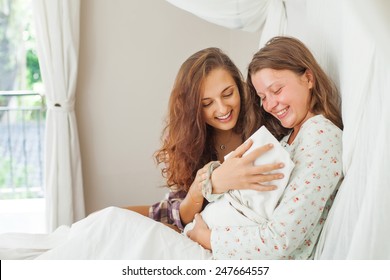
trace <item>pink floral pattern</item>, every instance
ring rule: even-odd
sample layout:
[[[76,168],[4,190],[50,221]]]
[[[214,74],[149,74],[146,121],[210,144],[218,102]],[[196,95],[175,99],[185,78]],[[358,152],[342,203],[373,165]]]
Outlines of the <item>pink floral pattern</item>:
[[[309,259],[313,258],[314,249],[320,233],[338,187],[343,178],[342,167],[342,131],[322,115],[318,115],[306,121],[302,126],[295,140],[291,145],[287,144],[288,135],[281,141],[289,152],[295,165],[288,184],[272,218],[256,226],[242,226],[216,227],[212,228],[211,241],[214,259]]]

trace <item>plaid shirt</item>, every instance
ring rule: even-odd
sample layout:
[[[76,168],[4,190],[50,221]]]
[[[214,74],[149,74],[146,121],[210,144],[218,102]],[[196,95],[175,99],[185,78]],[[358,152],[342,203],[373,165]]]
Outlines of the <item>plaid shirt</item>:
[[[179,209],[181,203],[186,196],[187,192],[183,191],[172,191],[172,190],[168,192],[163,200],[153,205],[149,209],[149,217],[157,221],[164,223],[171,224],[177,226],[182,231],[184,227],[182,224],[180,216]]]

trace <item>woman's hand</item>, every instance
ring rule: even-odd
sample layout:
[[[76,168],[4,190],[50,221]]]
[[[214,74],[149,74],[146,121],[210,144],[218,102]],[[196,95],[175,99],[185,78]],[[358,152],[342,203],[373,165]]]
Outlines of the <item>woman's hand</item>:
[[[202,168],[198,170],[195,179],[190,187],[189,191],[188,193],[192,201],[199,204],[203,203],[204,198],[202,194],[202,187],[207,177],[207,171],[212,162],[209,162]]]
[[[194,219],[194,215],[201,211],[204,199],[202,192],[202,186],[206,178],[206,174],[208,169],[211,162],[200,169],[197,172],[195,179],[190,187],[187,194],[185,198],[180,205],[179,211],[181,220],[184,225],[188,224]]]
[[[187,231],[187,236],[192,240],[196,242],[206,249],[211,250],[211,231],[208,227],[207,225],[202,218],[200,214],[196,214],[195,217],[195,224],[192,230]]]
[[[267,164],[258,166],[254,166],[254,161],[260,156],[273,148],[273,144],[268,144],[256,149],[244,157],[241,156],[250,148],[253,143],[254,142],[250,139],[237,148],[231,155],[221,166],[214,170],[211,177],[213,188],[212,192],[216,194],[225,192],[232,189],[250,189],[260,191],[268,191],[276,189],[276,185],[265,185],[264,183],[283,178],[284,175],[281,173],[269,174],[269,172],[279,169],[283,167],[283,163]]]

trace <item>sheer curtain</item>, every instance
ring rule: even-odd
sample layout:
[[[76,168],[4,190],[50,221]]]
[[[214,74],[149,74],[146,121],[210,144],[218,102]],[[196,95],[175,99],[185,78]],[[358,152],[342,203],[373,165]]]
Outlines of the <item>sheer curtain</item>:
[[[75,112],[74,112],[77,75],[79,39],[80,0],[33,0],[33,7],[37,33],[38,53],[43,80],[46,90],[47,112],[45,144],[45,164],[46,211],[48,222],[48,230],[51,231],[61,225],[69,225],[85,216],[82,182],[81,162]]]
[[[340,81],[340,88],[343,100],[343,120],[345,126],[343,140],[343,152],[344,168],[346,176],[337,196],[325,226],[318,245],[317,257],[324,259],[390,259],[390,245],[388,238],[390,231],[389,215],[390,211],[390,147],[390,114],[388,108],[390,104],[390,56],[388,52],[390,45],[389,29],[390,25],[390,3],[385,0],[378,0],[369,2],[360,0],[356,1],[348,0],[343,4],[343,21],[341,46]]]
[[[390,259],[390,243],[387,238],[390,234],[390,225],[388,221],[390,212],[390,116],[389,112],[390,102],[390,55],[387,51],[390,47],[390,2],[386,0],[365,1],[361,0],[239,0],[232,1],[213,0],[166,0],[171,3],[208,21],[230,28],[237,28],[250,31],[261,30],[260,47],[270,38],[276,35],[289,35],[297,37],[307,44],[322,66],[337,84],[342,95],[344,128],[343,141],[344,148],[343,155],[345,176],[321,235],[315,258],[328,259]]]
[[[261,45],[265,42],[266,38],[269,38],[279,34],[285,34],[287,21],[285,5],[284,1],[278,0],[165,0],[168,2],[201,18],[208,21],[228,28],[237,29],[253,32],[258,31],[262,31],[262,36],[260,40]]]

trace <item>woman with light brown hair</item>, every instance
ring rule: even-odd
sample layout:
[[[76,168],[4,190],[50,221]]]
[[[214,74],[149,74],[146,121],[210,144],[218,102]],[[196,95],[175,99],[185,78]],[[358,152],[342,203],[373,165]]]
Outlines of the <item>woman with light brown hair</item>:
[[[151,206],[126,207],[127,209],[135,211],[167,224],[173,225],[180,230],[188,223],[192,221],[195,214],[200,212],[207,203],[201,192],[201,184],[209,162],[214,161],[223,162],[224,156],[235,149],[256,130],[260,127],[260,115],[252,95],[248,94],[241,72],[227,55],[217,48],[207,48],[193,54],[182,64],[176,77],[169,101],[168,115],[162,137],[162,146],[155,154],[156,162],[162,165],[162,173],[165,178],[170,191],[165,199]],[[233,188],[243,188],[264,191],[271,190],[274,186],[267,186],[259,184],[277,179],[279,174],[262,174],[280,168],[275,164],[266,167],[262,166],[254,168],[247,177],[251,177],[251,185],[243,178],[245,185],[236,184]],[[266,146],[254,152],[256,157],[267,151],[270,147]]]
[[[271,217],[265,217],[257,220],[255,225],[243,226],[236,225],[208,227],[199,214],[195,216],[196,223],[193,229],[187,233],[190,238],[213,252],[213,257],[219,259],[309,259],[313,257],[318,238],[338,187],[343,180],[342,163],[342,123],[338,93],[332,82],[324,72],[306,46],[297,39],[289,37],[275,37],[254,55],[248,69],[248,80],[249,92],[256,101],[257,110],[262,114],[262,123],[277,137],[288,152],[295,165],[285,189]],[[223,193],[233,185],[241,180],[240,176],[252,167],[243,156],[242,145],[233,152],[233,156],[228,159],[210,175],[211,193]]]
[[[217,48],[207,48],[192,55],[182,64],[176,79],[169,102],[168,115],[162,138],[162,146],[155,154],[157,162],[162,165],[162,173],[166,180],[169,191],[167,198],[152,206],[139,206],[125,207],[131,211],[115,207],[109,207],[96,212],[67,228],[61,228],[54,234],[49,236],[51,245],[40,251],[32,251],[35,256],[42,253],[39,258],[44,259],[191,259],[195,258],[210,259],[212,254],[184,235],[174,231],[161,223],[165,223],[179,232],[185,225],[193,220],[195,214],[200,212],[206,203],[200,190],[209,161],[223,161],[225,155],[237,148],[248,136],[260,126],[258,113],[255,109],[253,101],[248,95],[240,72],[227,55]],[[257,166],[242,179],[245,184],[236,184],[234,188],[245,188],[259,190],[271,190],[274,186],[262,186],[261,183],[268,182],[278,177],[278,174],[262,174],[279,168],[277,163],[265,166]],[[250,155],[256,157],[269,150],[269,145],[254,150]],[[0,245],[0,257],[9,258],[9,250],[2,251]],[[56,246],[57,235],[59,239]],[[8,244],[6,239],[3,244]]]
[[[187,237],[174,231],[160,223],[131,211],[113,207],[106,208],[87,217],[73,226],[66,242],[42,255],[40,259],[86,259],[90,258],[111,259],[312,259],[317,242],[336,192],[343,178],[342,167],[342,130],[338,127],[341,123],[336,106],[334,114],[328,114],[327,108],[332,108],[331,101],[328,97],[334,94],[330,80],[323,76],[313,58],[302,43],[294,38],[279,37],[272,40],[255,54],[248,70],[249,93],[253,96],[247,99],[238,92],[238,87],[231,74],[222,67],[200,67],[201,78],[195,80],[201,91],[189,91],[185,86],[193,83],[183,83],[175,100],[170,102],[170,115],[163,138],[166,142],[160,152],[160,160],[167,168],[164,173],[173,193],[177,188],[184,193],[177,199],[177,211],[165,207],[166,212],[177,213],[178,223],[187,224],[195,218],[195,225],[186,232]],[[204,202],[203,195],[209,200],[208,194],[224,194],[233,189],[238,190],[247,189],[266,190],[262,183],[279,177],[275,173],[271,179],[264,174],[266,168],[277,169],[271,164],[256,166],[253,161],[265,152],[265,145],[244,156],[249,147],[250,141],[238,146],[243,140],[241,133],[234,130],[243,111],[241,102],[258,99],[254,106],[278,121],[272,123],[268,119],[260,120],[259,125],[263,123],[281,139],[281,148],[288,152],[295,166],[270,216],[258,215],[247,224],[211,224],[209,228],[202,218],[202,214],[195,214],[202,210]],[[208,160],[219,159],[224,152],[223,146],[227,150],[234,150],[229,158],[214,170],[202,167]],[[180,183],[173,174],[182,168],[181,163],[190,170],[184,178],[193,177]],[[192,67],[182,70],[190,82],[195,76]],[[216,207],[215,211],[222,221],[228,214],[224,210]],[[203,154],[208,148],[213,156],[208,157]],[[187,152],[190,160],[184,161]],[[287,132],[279,132],[282,126]],[[236,207],[240,200],[230,206]],[[191,65],[196,66],[197,58]],[[206,210],[217,204],[212,203]],[[170,125],[180,123],[180,127]],[[246,213],[237,211],[237,215]]]
[[[308,104],[310,111],[315,114],[322,114],[342,130],[343,128],[341,113],[341,100],[337,89],[326,73],[322,69],[308,48],[295,38],[289,37],[275,37],[269,41],[262,51],[255,54],[249,67],[247,80],[249,88],[252,92],[251,96],[257,96],[256,91],[251,78],[253,74],[265,68],[270,68],[276,70],[289,70],[300,76],[310,69],[313,79],[315,79],[313,89],[312,87],[310,101]],[[260,101],[254,103],[258,105],[256,111],[261,111],[261,118],[265,125],[274,135],[285,136],[290,129],[286,129],[279,120],[273,117],[272,114],[268,113],[262,105],[264,99],[259,95]]]

